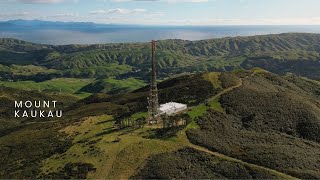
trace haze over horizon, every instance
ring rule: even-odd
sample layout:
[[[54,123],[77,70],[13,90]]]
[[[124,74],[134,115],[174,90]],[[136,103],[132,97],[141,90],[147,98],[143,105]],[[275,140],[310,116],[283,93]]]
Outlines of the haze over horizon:
[[[90,22],[106,24],[129,24],[152,25],[320,25],[320,14],[318,10],[320,6],[320,1],[314,0],[303,1],[295,0],[262,0],[258,1],[254,0],[95,0],[91,1],[85,0],[4,0],[0,2],[0,21],[4,21],[18,19],[31,20],[36,19],[50,21],[77,22]]]
[[[274,34],[293,32],[312,33],[320,33],[320,25],[304,26],[299,25],[281,26],[277,25],[271,26],[262,25],[256,26],[252,25],[248,26],[239,25],[225,26],[227,25],[205,26],[192,26],[188,25],[182,26],[163,26],[159,25],[155,26],[147,25],[134,25],[112,24],[77,23],[66,23],[47,21],[14,20],[12,21],[0,22],[0,38],[13,38],[37,43],[46,44],[62,45],[67,44],[85,44],[108,43],[142,42],[147,42],[154,39],[159,40],[171,39],[194,40],[200,40],[216,38],[259,35]]]
[[[309,0],[305,2],[298,0],[187,0],[74,0],[1,0],[0,5],[0,37],[9,37],[38,43],[53,44],[85,44],[127,42],[145,42],[154,39],[159,40],[170,39],[199,40],[224,37],[259,35],[285,33],[291,32],[320,33],[320,14],[318,10],[320,6],[320,0]],[[61,23],[59,22],[84,22],[83,24]],[[47,24],[41,21],[49,21]],[[22,21],[11,21],[19,19]],[[36,19],[40,21],[31,21]],[[7,21],[11,23],[2,23]]]

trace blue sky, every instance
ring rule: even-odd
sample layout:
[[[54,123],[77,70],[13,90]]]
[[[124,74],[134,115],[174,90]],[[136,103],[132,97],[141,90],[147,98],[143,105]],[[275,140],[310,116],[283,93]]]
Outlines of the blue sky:
[[[0,0],[0,21],[15,19],[35,19],[55,21],[74,21],[104,23],[133,24],[173,25],[266,25],[315,25],[320,25],[320,0]]]

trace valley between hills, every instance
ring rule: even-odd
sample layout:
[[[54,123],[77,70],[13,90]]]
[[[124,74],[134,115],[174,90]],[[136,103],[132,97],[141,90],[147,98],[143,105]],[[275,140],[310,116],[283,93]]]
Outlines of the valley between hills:
[[[147,99],[149,92],[149,43],[51,46],[37,44],[11,39],[0,39],[0,74],[1,78],[0,95],[0,174],[0,178],[91,179],[175,179],[195,178],[236,179],[320,179],[320,173],[320,57],[320,34],[287,34],[216,39],[199,41],[168,40],[160,41],[157,52],[159,70],[159,102],[163,103],[172,101],[187,104],[188,108],[185,112],[168,118],[172,121],[184,119],[187,125],[155,128],[143,123],[147,115]],[[15,99],[24,100],[59,100],[59,105],[64,111],[63,118],[12,118]],[[119,129],[120,122],[125,122],[126,126]]]

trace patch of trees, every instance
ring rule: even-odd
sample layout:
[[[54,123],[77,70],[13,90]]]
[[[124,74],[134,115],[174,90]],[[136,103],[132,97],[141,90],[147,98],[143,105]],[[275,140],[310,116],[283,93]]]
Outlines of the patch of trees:
[[[145,117],[139,118],[134,120],[133,118],[130,117],[126,118],[117,120],[117,125],[118,125],[120,129],[129,128],[142,128],[146,123],[147,125],[147,121]]]
[[[163,126],[163,128],[169,128],[179,126],[186,126],[191,120],[189,116],[190,115],[184,114],[180,114],[172,116],[163,115],[162,114],[161,119]]]
[[[155,129],[149,130],[149,135],[147,136],[145,136],[145,138],[158,139],[164,139],[177,136],[177,133],[186,127],[187,124],[191,122],[191,118],[186,114],[178,114],[174,116],[170,116],[162,115],[159,123],[162,125],[162,128]]]

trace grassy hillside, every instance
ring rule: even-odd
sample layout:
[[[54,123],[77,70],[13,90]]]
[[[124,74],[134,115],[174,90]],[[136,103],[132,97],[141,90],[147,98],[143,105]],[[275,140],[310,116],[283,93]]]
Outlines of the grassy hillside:
[[[56,94],[67,94],[76,96],[80,98],[84,98],[89,96],[94,93],[99,93],[116,94],[130,92],[134,90],[138,89],[146,85],[144,81],[133,78],[121,79],[123,80],[111,78],[94,80],[96,79],[71,78],[56,78],[54,79],[48,80],[40,82],[35,82],[30,80],[28,81],[0,81],[0,86],[13,88],[22,90],[31,91],[35,91]]]
[[[216,178],[279,178],[283,179],[296,177],[303,178],[319,178],[319,155],[320,150],[318,129],[319,121],[319,82],[291,75],[283,77],[272,74],[260,69],[249,71],[242,70],[233,72],[192,74],[168,79],[159,83],[159,95],[161,103],[174,101],[188,104],[189,110],[184,114],[177,115],[171,118],[183,118],[188,122],[187,126],[159,129],[155,129],[148,126],[136,126],[119,129],[117,125],[120,121],[141,121],[146,116],[147,106],[148,86],[126,93],[113,95],[100,93],[92,95],[73,104],[68,104],[64,110],[64,118],[47,121],[43,119],[32,119],[18,123],[19,127],[0,137],[0,150],[3,162],[0,167],[0,178],[98,178],[121,178],[125,179],[130,177],[143,178],[183,178],[187,175],[191,177]],[[2,111],[9,113],[11,108]],[[16,154],[13,159],[12,153]]]
[[[188,131],[188,136],[191,142],[239,159],[272,168],[300,178],[319,178],[320,174],[317,161],[320,157],[319,150],[319,143],[320,121],[319,117],[320,111],[318,90],[320,84],[297,77],[289,77],[289,81],[278,76],[268,73],[259,73],[253,76],[247,76],[243,81],[242,86],[222,95],[219,101],[225,112],[209,111],[198,119],[200,129]]]
[[[250,69],[254,67],[261,67],[275,73],[283,74],[290,72],[316,79],[320,78],[319,66],[318,62],[320,58],[319,51],[320,34],[313,34],[288,33],[286,34],[225,38],[196,41],[170,40],[166,40],[158,41],[157,49],[157,57],[159,69],[159,76],[166,77],[184,72],[224,71],[228,71],[241,68]],[[1,49],[0,54],[0,63],[7,65],[15,64],[22,65],[32,64],[44,66],[51,69],[56,69],[62,71],[62,76],[67,77],[80,77],[84,78],[93,77],[101,77],[101,67],[106,67],[116,63],[122,69],[126,66],[133,68],[119,71],[114,68],[102,68],[104,72],[104,77],[112,75],[129,77],[133,76],[145,79],[149,78],[147,73],[150,66],[150,43],[124,43],[108,44],[86,45],[68,45],[62,46],[40,45],[12,39],[0,39],[0,45]]]
[[[76,123],[61,130],[62,131],[73,137],[73,145],[64,153],[55,155],[43,161],[42,176],[46,178],[67,178],[74,177],[67,174],[69,172],[64,172],[64,166],[69,163],[78,163],[80,157],[82,163],[91,164],[96,168],[96,170],[88,174],[88,178],[100,179],[103,178],[127,178],[134,173],[137,168],[143,163],[146,158],[152,154],[157,154],[175,150],[179,148],[179,144],[177,143],[162,141],[156,139],[152,140],[143,138],[138,134],[147,131],[142,129],[138,130],[130,129],[118,130],[113,127],[114,121],[111,116],[103,116],[86,118],[83,122]]]
[[[11,72],[13,76],[14,75],[18,75],[16,76],[22,75],[29,76],[38,74],[42,73],[43,74],[48,74],[57,72],[57,70],[52,69],[48,69],[44,67],[32,65],[21,66],[19,65],[14,65],[8,66],[0,65],[1,72]]]
[[[14,82],[0,81],[0,85],[2,86],[29,91],[34,91],[51,93],[64,94],[70,94],[75,95],[81,97],[85,97],[90,95],[90,93],[83,92],[79,92],[80,89],[93,81],[93,79],[85,79],[65,78],[57,78],[59,79],[54,79],[37,83],[33,81],[24,81]]]
[[[76,177],[81,178],[80,174],[87,174],[89,169],[96,168],[96,173],[90,175],[93,177],[120,177],[124,175],[127,177],[131,176],[140,165],[152,154],[164,152],[175,149],[179,147],[179,143],[162,141],[156,139],[152,141],[143,137],[149,133],[147,129],[143,130],[138,129],[135,136],[132,136],[132,132],[127,129],[121,130],[113,129],[113,124],[121,118],[126,118],[132,116],[133,120],[140,117],[146,113],[137,113],[146,111],[146,101],[148,87],[146,87],[131,93],[119,95],[110,96],[103,94],[96,94],[68,107],[64,111],[64,119],[45,121],[41,119],[32,119],[26,122],[18,123],[19,128],[10,130],[5,136],[0,137],[0,142],[1,146],[0,151],[3,156],[3,163],[0,167],[0,176],[4,178],[33,177]],[[214,86],[208,81],[202,79],[202,75],[190,75],[175,79],[171,79],[159,84],[161,91],[169,98],[176,98],[177,101],[183,100],[192,104],[197,103],[197,100],[204,99],[214,93]],[[3,112],[11,113],[10,107],[5,106]],[[135,164],[126,164],[128,158],[132,158]],[[72,167],[77,167],[82,170],[78,172],[71,171]],[[15,158],[10,158],[13,151],[17,154]],[[195,82],[202,84],[201,88],[195,86]],[[28,158],[31,148],[33,158]],[[112,162],[121,164],[113,167]],[[141,156],[142,150],[147,150],[143,156]],[[32,166],[26,166],[25,163],[32,163]],[[174,94],[180,88],[179,95]],[[37,95],[37,93],[25,91],[31,94]],[[11,142],[18,137],[19,141]],[[164,148],[158,148],[161,143]],[[123,174],[124,170],[127,171],[127,175]],[[135,158],[142,157],[137,161]],[[79,127],[78,124],[85,123]],[[49,139],[55,137],[54,141]],[[45,151],[41,149],[47,147]],[[101,157],[101,153],[106,155]],[[18,151],[24,146],[23,150]],[[101,115],[101,117],[95,117]]]
[[[165,153],[159,155],[155,155],[149,159],[145,167],[134,176],[133,175],[133,179],[226,179],[271,179],[280,178],[275,174],[248,166],[238,163],[233,162],[208,154],[202,152],[191,148],[185,148],[175,152]]]
[[[134,90],[138,89],[146,85],[146,84],[144,81],[135,79],[136,78],[131,78],[120,80],[115,79],[111,78],[107,78],[109,79],[103,79],[97,80],[81,88],[80,91],[91,93],[100,93],[115,94],[119,93],[130,92]]]

